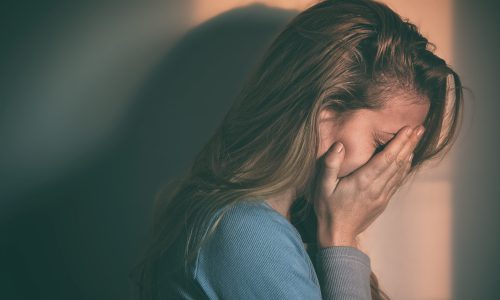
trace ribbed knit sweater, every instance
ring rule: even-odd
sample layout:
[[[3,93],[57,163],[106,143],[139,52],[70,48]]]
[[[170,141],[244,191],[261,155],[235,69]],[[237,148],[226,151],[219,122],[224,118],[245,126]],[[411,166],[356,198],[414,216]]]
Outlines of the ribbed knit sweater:
[[[315,256],[316,269],[307,253],[299,232],[286,218],[275,210],[264,200],[241,201],[226,211],[216,229],[199,250],[192,271],[192,279],[207,299],[314,299],[357,300],[371,299],[370,286],[370,259],[366,254],[354,247],[337,246],[318,249]],[[190,291],[178,286],[178,295],[185,299],[194,299]]]

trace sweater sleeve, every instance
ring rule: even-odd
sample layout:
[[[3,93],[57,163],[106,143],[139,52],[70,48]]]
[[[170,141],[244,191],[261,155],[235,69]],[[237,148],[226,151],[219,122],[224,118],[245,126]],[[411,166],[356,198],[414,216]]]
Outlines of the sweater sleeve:
[[[314,269],[296,232],[286,224],[287,220],[281,219],[265,208],[253,208],[249,205],[234,207],[223,216],[217,228],[200,250],[195,268],[195,278],[210,299],[321,299],[321,290]]]
[[[317,272],[322,292],[323,299],[354,300],[371,300],[370,277],[371,270],[369,257],[358,249],[353,247],[336,246],[334,247],[320,248],[317,253],[316,258]]]

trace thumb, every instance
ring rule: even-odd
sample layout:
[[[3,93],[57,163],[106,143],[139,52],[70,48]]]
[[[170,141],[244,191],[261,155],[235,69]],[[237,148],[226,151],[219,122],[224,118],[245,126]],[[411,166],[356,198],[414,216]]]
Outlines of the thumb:
[[[339,171],[344,159],[345,153],[344,145],[340,142],[335,142],[330,148],[327,152],[324,157],[323,170],[321,181],[321,191],[324,196],[329,196],[335,189],[338,182],[338,177]]]

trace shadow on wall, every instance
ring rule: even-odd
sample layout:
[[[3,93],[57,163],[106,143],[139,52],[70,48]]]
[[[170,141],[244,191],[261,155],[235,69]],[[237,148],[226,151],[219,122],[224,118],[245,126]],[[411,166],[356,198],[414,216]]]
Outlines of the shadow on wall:
[[[195,28],[182,38],[155,69],[134,99],[122,124],[113,131],[112,144],[82,167],[67,172],[64,178],[31,191],[16,201],[30,203],[1,221],[0,269],[0,299],[128,299],[128,274],[150,235],[153,197],[162,184],[185,169],[218,125],[260,56],[276,35],[297,12],[274,9],[261,5],[252,5],[225,13]]]

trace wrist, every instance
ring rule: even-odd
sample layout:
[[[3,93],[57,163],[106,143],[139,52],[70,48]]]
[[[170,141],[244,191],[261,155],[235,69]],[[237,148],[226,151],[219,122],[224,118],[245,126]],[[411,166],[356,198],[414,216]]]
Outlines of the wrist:
[[[322,239],[318,239],[318,244],[319,248],[336,247],[341,246],[345,246],[349,247],[358,248],[358,246],[357,242],[355,238],[346,238],[336,237],[338,238]]]
[[[319,248],[324,248],[338,246],[345,246],[357,248],[358,247],[358,243],[355,235],[343,232],[332,232],[328,230],[323,230],[320,228],[318,228],[317,235],[317,240]]]

